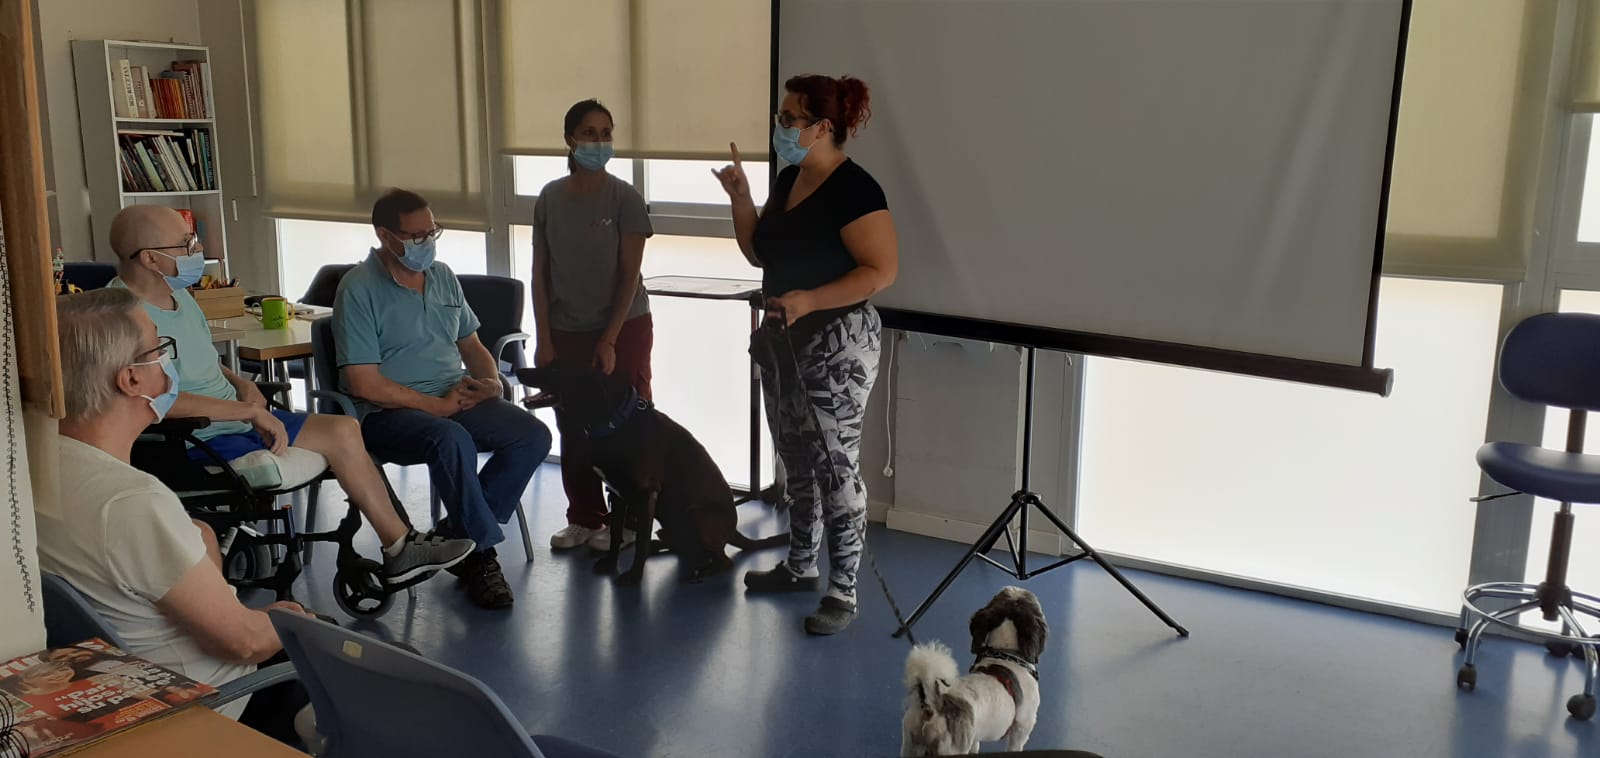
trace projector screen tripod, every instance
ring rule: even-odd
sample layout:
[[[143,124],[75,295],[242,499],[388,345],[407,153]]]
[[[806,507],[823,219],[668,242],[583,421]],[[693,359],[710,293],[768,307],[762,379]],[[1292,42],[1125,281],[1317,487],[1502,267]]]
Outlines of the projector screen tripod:
[[[1182,637],[1189,637],[1189,632],[1156,604],[1049,509],[1040,496],[1030,490],[1033,418],[1036,365],[1036,347],[1026,346],[1027,366],[1025,389],[1023,448],[1021,456],[1021,488],[1013,495],[1009,505],[970,548],[952,570],[894,634],[897,638],[910,632],[911,628],[976,557],[1023,581],[1086,558],[1093,560],[1153,613]],[[1035,509],[1071,540],[1079,552],[1043,567],[1030,570],[1027,565],[1028,523],[1030,511]],[[1011,558],[1008,565],[988,556],[1003,535]],[[1009,528],[1013,520],[1018,521],[1019,535],[1014,541]]]

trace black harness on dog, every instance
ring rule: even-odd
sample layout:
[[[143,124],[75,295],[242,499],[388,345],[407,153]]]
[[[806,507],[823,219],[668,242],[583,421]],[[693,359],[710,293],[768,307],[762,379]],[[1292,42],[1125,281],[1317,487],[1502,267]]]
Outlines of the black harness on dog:
[[[606,423],[597,427],[585,426],[586,437],[591,440],[602,439],[615,433],[629,422],[637,412],[654,408],[653,402],[642,398],[635,387],[630,385],[628,395]]]
[[[1019,665],[1033,677],[1035,681],[1039,681],[1039,676],[1036,662],[1027,660],[1021,656],[1011,652],[990,647],[980,647],[975,652],[975,663],[986,658],[999,659]]]

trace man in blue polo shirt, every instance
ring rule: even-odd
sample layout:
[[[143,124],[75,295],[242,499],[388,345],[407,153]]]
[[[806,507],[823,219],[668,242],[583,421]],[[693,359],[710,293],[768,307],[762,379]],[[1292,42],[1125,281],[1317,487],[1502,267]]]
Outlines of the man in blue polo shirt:
[[[480,548],[452,571],[465,578],[468,597],[484,608],[504,608],[514,601],[492,547],[504,539],[500,526],[509,521],[532,476],[550,450],[552,435],[533,415],[502,399],[498,363],[475,335],[480,323],[465,299],[460,283],[448,266],[435,261],[435,244],[441,233],[425,198],[398,188],[385,194],[373,206],[372,221],[381,245],[342,280],[334,306],[333,327],[343,388],[366,407],[361,430],[368,449],[383,459],[404,465],[428,464],[431,481],[450,513],[437,530],[444,535],[470,537]],[[494,453],[480,473],[476,466],[479,451]]]

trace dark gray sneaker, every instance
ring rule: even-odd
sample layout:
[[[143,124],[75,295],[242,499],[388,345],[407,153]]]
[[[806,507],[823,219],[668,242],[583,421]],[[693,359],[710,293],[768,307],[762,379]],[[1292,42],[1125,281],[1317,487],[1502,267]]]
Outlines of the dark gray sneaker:
[[[818,611],[805,618],[805,628],[808,633],[815,635],[833,635],[845,629],[857,615],[856,605],[829,595],[822,598]]]
[[[383,562],[385,579],[391,583],[405,582],[421,574],[449,568],[461,562],[475,549],[475,543],[469,539],[449,539],[433,535],[413,532],[407,538],[399,554],[392,556],[385,554]]]
[[[820,577],[803,577],[795,575],[788,567],[786,563],[780,563],[769,571],[749,571],[744,576],[744,583],[748,592],[761,593],[816,591],[820,585]]]

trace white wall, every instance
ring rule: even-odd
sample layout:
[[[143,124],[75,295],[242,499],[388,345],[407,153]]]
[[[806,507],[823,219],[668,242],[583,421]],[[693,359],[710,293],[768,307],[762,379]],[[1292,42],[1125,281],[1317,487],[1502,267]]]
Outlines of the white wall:
[[[110,251],[93,251],[81,135],[70,43],[73,39],[106,39],[151,40],[193,43],[201,41],[197,0],[37,0],[38,46],[45,89],[41,97],[47,108],[42,124],[48,137],[47,181],[56,192],[56,210],[60,237],[54,242],[63,249],[68,260],[113,260]]]

